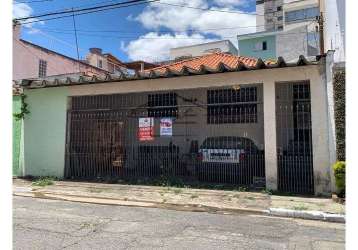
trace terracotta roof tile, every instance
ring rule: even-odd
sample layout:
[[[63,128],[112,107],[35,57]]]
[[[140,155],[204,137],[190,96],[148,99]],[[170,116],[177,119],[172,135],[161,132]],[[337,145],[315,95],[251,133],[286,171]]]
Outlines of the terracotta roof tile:
[[[164,73],[168,69],[174,71],[181,71],[184,66],[196,70],[200,70],[200,67],[204,66],[213,69],[217,69],[221,63],[226,65],[230,68],[235,68],[238,66],[239,62],[243,64],[247,67],[254,67],[259,59],[246,57],[222,53],[213,53],[207,55],[196,57],[165,65],[160,66],[146,71],[148,72],[152,70],[159,73]]]

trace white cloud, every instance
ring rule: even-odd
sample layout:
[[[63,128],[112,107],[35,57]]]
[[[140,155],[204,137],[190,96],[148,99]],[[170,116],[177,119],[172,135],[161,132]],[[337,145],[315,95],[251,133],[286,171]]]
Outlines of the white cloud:
[[[211,34],[216,35],[224,39],[230,39],[236,47],[237,43],[236,36],[240,34],[250,33],[255,31],[256,20],[256,16],[247,14],[234,13],[211,11],[205,11],[187,8],[183,8],[176,6],[170,6],[157,3],[152,3],[140,14],[133,20],[139,21],[145,28],[152,29],[158,29],[162,27],[168,28],[174,32],[180,31],[185,32],[185,30],[192,29],[202,34]],[[190,2],[190,6],[204,8],[209,8],[213,10],[230,11],[238,11],[240,10],[231,5],[230,7],[217,7],[209,6],[208,1],[202,0],[194,0]],[[216,0],[217,3],[226,4],[233,2],[243,4],[246,0],[242,1],[236,0]],[[185,1],[177,0],[167,1],[166,2],[178,5],[185,5]],[[242,27],[244,28],[227,29],[235,27]]]
[[[150,62],[161,61],[169,59],[169,52],[170,48],[185,46],[201,43],[212,41],[211,39],[206,39],[203,35],[195,34],[191,36],[184,33],[176,34],[159,34],[154,32],[150,32],[142,36],[136,40],[129,42],[127,46],[121,43],[121,49],[128,54],[129,59],[134,60],[144,60]]]
[[[19,3],[15,1],[13,4],[13,18],[19,18],[31,16],[33,14],[33,10],[28,4],[24,3]],[[32,28],[35,25],[35,23],[29,23],[27,24],[23,24],[24,27],[29,28],[30,28],[29,33],[31,33],[32,34],[37,32],[37,30]],[[39,20],[35,18],[31,18],[23,21],[21,22],[23,23],[35,21]],[[44,24],[43,20],[39,22],[35,22],[37,23],[36,24]]]

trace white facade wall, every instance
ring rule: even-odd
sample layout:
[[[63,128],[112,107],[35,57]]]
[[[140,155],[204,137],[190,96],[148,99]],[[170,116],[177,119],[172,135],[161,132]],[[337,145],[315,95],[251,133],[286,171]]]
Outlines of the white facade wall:
[[[228,53],[235,55],[239,54],[238,53],[237,50],[229,40],[225,40],[221,41],[213,42],[201,44],[191,46],[187,46],[175,48],[171,48],[170,51],[170,58],[173,59],[184,56],[192,56],[192,57],[205,55],[206,54],[210,52],[210,50],[215,51],[213,50],[218,50],[219,52]]]
[[[334,62],[341,62],[345,61],[345,0],[325,0],[325,50],[335,50],[334,57]]]
[[[256,7],[256,14],[257,12],[256,21],[256,32],[261,32],[265,31],[265,19],[263,15],[264,15],[264,5],[263,3],[261,4],[257,4]]]

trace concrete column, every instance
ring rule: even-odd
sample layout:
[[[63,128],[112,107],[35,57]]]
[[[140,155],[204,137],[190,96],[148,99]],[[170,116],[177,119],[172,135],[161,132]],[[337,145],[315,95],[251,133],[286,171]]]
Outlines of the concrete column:
[[[327,92],[325,79],[322,79],[321,76],[313,76],[310,81],[311,95],[311,109],[312,131],[312,141],[313,161],[314,183],[315,195],[329,195],[332,187],[331,184],[331,160],[334,156],[330,155],[334,153],[334,149],[330,151],[330,134],[329,129],[331,125],[329,121],[328,112]],[[321,74],[324,74],[323,70]]]
[[[277,190],[277,158],[276,135],[276,106],[275,85],[275,81],[268,81],[263,83],[264,109],[264,129],[265,151],[265,163],[266,185],[266,189]]]

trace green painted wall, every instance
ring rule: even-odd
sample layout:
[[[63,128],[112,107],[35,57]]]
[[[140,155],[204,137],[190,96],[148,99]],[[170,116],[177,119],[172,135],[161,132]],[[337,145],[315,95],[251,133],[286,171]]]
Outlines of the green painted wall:
[[[274,35],[270,35],[272,36],[265,36],[261,37],[242,40],[239,40],[239,55],[241,56],[245,56],[259,58],[266,60],[269,59],[276,59],[276,39]],[[264,41],[268,42],[267,43],[267,50],[265,50],[255,51],[255,44],[259,42],[263,42]]]
[[[19,168],[20,154],[21,129],[22,121],[20,120],[16,120],[13,116],[13,151],[12,170],[13,176],[16,176],[20,174]],[[21,97],[19,96],[13,96],[13,101],[12,114],[21,112]]]
[[[65,151],[66,127],[66,114],[68,89],[65,87],[49,88],[25,90],[27,96],[26,100],[30,114],[26,115],[24,119],[24,174],[35,176],[50,176],[63,177],[64,173]]]

